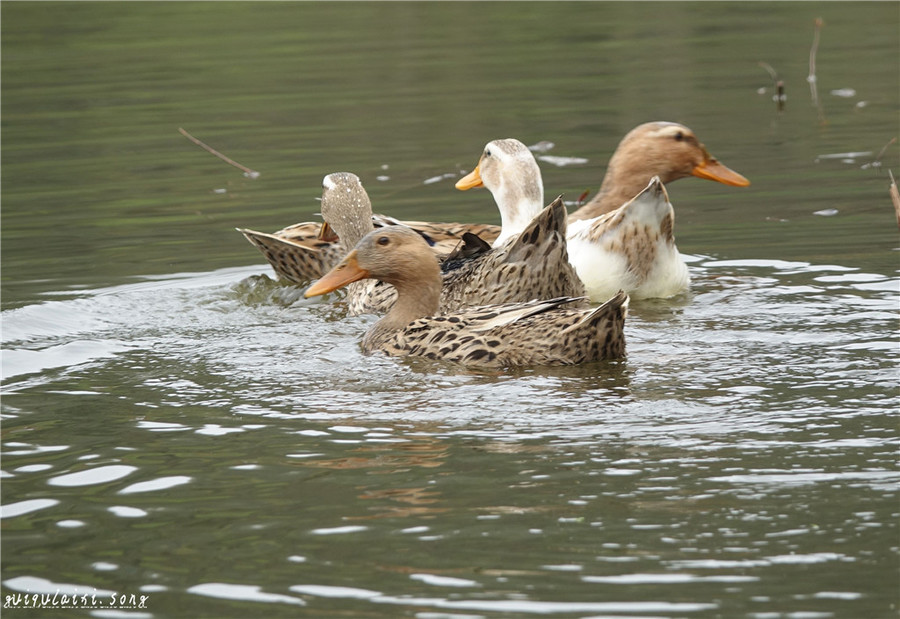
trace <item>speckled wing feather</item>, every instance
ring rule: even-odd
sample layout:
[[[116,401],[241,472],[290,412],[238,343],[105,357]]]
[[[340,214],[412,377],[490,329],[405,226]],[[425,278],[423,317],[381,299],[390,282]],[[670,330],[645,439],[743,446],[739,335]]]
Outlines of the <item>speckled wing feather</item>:
[[[340,243],[318,240],[317,236],[319,224],[306,223],[295,225],[278,232],[269,234],[247,229],[237,229],[252,244],[260,250],[280,278],[298,284],[305,284],[320,277],[338,263],[346,252]],[[314,225],[316,230],[312,231]]]
[[[320,277],[338,263],[348,251],[339,241],[319,239],[320,223],[303,221],[273,233],[264,233],[253,230],[237,228],[247,240],[261,251],[279,278],[296,284],[305,284]],[[474,224],[470,226],[463,224],[433,224],[425,222],[408,222],[410,226],[434,242],[433,248],[437,256],[442,259],[453,251],[460,242],[463,234],[471,228],[476,230],[489,225]],[[373,215],[373,221],[376,227],[407,224],[382,215]],[[484,239],[489,242],[496,238],[496,233]]]
[[[571,260],[585,285],[589,295],[595,301],[604,300],[620,289],[626,290],[633,299],[656,297],[668,297],[687,290],[690,279],[689,272],[676,247],[674,233],[674,210],[658,177],[654,177],[643,191],[619,208],[589,220],[570,222],[568,237]]]
[[[580,297],[586,293],[573,267],[569,264],[566,243],[566,210],[561,199],[557,198],[536,217],[518,237],[514,237],[502,246],[477,256],[472,260],[445,274],[441,298],[441,312],[448,312],[462,307],[521,302],[567,296]]]
[[[449,314],[415,320],[400,331],[390,334],[384,342],[369,338],[362,343],[365,351],[381,350],[393,356],[418,356],[447,360],[474,367],[496,367],[542,365],[568,365],[622,357],[625,352],[624,324],[629,297],[622,291],[600,306],[592,309],[571,307],[583,299],[564,297],[543,301],[470,308]]]
[[[505,303],[513,303],[566,296],[581,297],[585,295],[584,287],[568,260],[566,245],[566,210],[560,197],[546,207],[518,237],[513,237],[504,245],[479,254],[443,275],[439,313],[443,314],[460,308]],[[396,292],[391,285],[376,283],[364,288],[360,287],[348,293],[348,310],[351,315],[366,313],[386,313],[396,300]]]
[[[427,235],[436,242],[447,241],[460,241],[465,233],[477,234],[481,239],[490,244],[500,235],[501,227],[494,224],[480,224],[446,223],[415,221],[403,221],[382,215],[374,215],[373,222],[376,227],[387,225],[404,225]]]

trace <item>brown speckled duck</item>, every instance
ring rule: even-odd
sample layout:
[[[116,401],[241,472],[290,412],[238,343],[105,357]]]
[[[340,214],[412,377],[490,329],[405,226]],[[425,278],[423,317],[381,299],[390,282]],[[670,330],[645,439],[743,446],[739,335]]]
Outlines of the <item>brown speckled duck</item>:
[[[292,283],[305,283],[320,276],[340,260],[344,250],[336,235],[329,234],[327,225],[312,222],[303,222],[272,233],[266,233],[244,228],[236,228],[247,240],[261,251],[279,278]]]
[[[334,220],[339,219],[350,225],[359,227],[354,233],[354,242],[373,228],[403,223],[386,216],[373,214],[370,199],[357,176],[350,173],[333,173],[323,178],[323,223],[307,222],[299,223],[270,234],[247,229],[236,228],[263,253],[279,278],[294,283],[305,284],[325,273],[348,252],[337,231],[343,226]],[[481,233],[483,225],[447,224],[436,225],[425,222],[404,222],[432,240],[434,253],[442,258],[452,252],[467,232]],[[493,238],[489,230],[486,238]]]
[[[402,226],[392,226],[369,232],[341,262],[306,291],[305,296],[310,297],[323,294],[366,278],[374,278],[392,285],[398,292],[397,300],[385,316],[373,325],[364,336],[362,346],[365,352],[382,351],[393,356],[420,356],[451,361],[474,367],[496,367],[534,365],[568,365],[624,356],[625,345],[623,328],[629,298],[622,292],[597,308],[571,308],[570,304],[579,299],[566,297],[518,303],[472,307],[436,316],[443,286],[440,267],[423,238],[414,231]]]
[[[237,228],[247,240],[261,251],[280,279],[295,283],[305,284],[321,276],[337,263],[353,245],[343,242],[333,222],[329,220],[323,207],[323,223],[307,222],[295,224],[273,233],[265,233],[249,229]],[[400,221],[384,215],[373,214],[369,198],[356,176],[352,175],[360,190],[350,189],[350,193],[355,193],[355,204],[347,203],[346,207],[350,209],[355,207],[366,213],[371,228],[402,224],[417,230],[434,242],[434,251],[440,258],[449,255],[466,233],[472,233],[489,242],[500,233],[500,229],[488,224],[433,223],[417,221]],[[323,186],[323,196],[328,189],[329,177],[326,176]],[[341,183],[352,183],[350,179],[344,178]],[[333,178],[331,182],[338,182],[337,176]]]

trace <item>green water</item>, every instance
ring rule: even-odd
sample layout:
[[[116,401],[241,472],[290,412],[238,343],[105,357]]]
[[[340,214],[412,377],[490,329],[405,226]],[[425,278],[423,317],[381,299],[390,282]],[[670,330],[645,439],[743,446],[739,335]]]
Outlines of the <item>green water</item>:
[[[898,600],[898,331],[900,244],[887,171],[899,176],[900,18],[896,3],[548,3],[103,3],[3,2],[2,17],[2,441],[2,591],[5,616],[157,617],[649,617],[895,617]],[[502,137],[555,143],[550,155],[588,159],[563,168],[541,161],[546,196],[597,190],[609,155],[625,132],[647,120],[673,120],[690,126],[715,156],[753,181],[745,190],[689,178],[670,185],[678,244],[692,271],[690,295],[632,304],[626,360],[574,368],[474,374],[449,365],[362,356],[357,343],[373,317],[348,318],[329,302],[300,300],[302,289],[275,283],[265,260],[233,228],[268,230],[315,218],[323,175],[340,170],[359,174],[379,213],[441,221],[499,221],[488,192],[455,192],[454,179],[474,166],[485,142]],[[97,592],[104,605],[68,610],[26,609],[16,594]],[[187,141],[180,127],[261,175],[254,180]],[[818,106],[806,80],[815,18],[824,18],[816,60]],[[759,62],[770,64],[785,82],[788,100],[781,112],[773,101],[773,82]],[[148,597],[142,608],[108,608],[110,592]]]

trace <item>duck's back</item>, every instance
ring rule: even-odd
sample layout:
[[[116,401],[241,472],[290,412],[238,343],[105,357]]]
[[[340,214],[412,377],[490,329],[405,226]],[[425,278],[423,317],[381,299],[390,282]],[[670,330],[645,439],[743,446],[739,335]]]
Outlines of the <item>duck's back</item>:
[[[566,297],[541,301],[470,308],[445,316],[437,316],[418,319],[380,344],[379,349],[393,356],[419,356],[450,361],[473,367],[549,366],[568,365],[622,357],[625,350],[624,327],[628,298],[625,293],[621,293],[593,310],[574,308],[582,299]]]
[[[441,314],[468,307],[521,302],[566,296],[585,297],[585,289],[574,268],[569,262],[566,247],[566,211],[561,199],[557,198],[552,204],[545,208],[521,234],[500,247],[487,250],[457,261],[453,269],[444,273],[439,310]],[[396,300],[396,292],[392,286],[379,282],[349,292],[348,309],[351,315],[366,313],[386,313]]]
[[[525,230],[502,246],[479,255],[445,274],[441,297],[441,312],[448,312],[463,307],[523,302],[538,299],[547,299],[566,296],[581,297],[585,294],[584,287],[568,259],[566,240],[566,209],[559,198],[541,212]]]

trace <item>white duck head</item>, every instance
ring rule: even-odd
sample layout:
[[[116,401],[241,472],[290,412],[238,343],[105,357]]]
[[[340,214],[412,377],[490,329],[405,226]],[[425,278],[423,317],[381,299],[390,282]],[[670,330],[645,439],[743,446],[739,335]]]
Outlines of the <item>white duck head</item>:
[[[474,170],[456,183],[456,189],[465,190],[475,187],[484,186],[492,193],[501,215],[502,231],[492,246],[498,247],[505,243],[511,236],[519,234],[543,209],[543,187],[540,169],[531,151],[520,141],[512,138],[493,140],[487,144]]]

